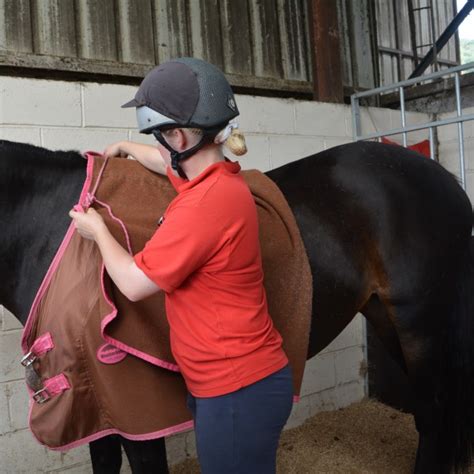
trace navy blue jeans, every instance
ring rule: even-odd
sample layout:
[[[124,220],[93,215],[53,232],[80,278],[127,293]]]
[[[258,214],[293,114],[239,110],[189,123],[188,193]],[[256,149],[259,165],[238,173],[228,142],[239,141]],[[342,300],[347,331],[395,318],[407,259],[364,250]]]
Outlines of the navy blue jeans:
[[[215,397],[203,398],[188,395],[188,406],[194,416],[197,451],[202,474],[274,474],[276,470],[276,453],[281,432],[288,418],[292,408],[293,392],[291,369],[287,366],[282,369],[259,381],[229,394]]]

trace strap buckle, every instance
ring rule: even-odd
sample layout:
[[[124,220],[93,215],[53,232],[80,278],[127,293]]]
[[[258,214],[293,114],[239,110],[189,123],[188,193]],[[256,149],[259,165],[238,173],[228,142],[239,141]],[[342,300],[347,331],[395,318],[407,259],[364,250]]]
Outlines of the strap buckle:
[[[36,360],[37,359],[37,355],[32,351],[29,352],[21,358],[21,365],[25,366],[23,367],[28,367],[32,365]]]
[[[54,345],[51,333],[47,332],[36,339],[32,345],[31,344],[30,350],[26,355],[21,358],[20,362],[24,367],[28,367],[32,365],[37,359],[37,358],[42,356],[54,348]]]
[[[42,404],[70,389],[71,386],[66,376],[62,372],[60,374],[48,379],[44,380],[42,384],[38,390],[33,393],[32,398],[37,404]]]
[[[51,396],[46,387],[43,387],[43,388],[35,392],[32,396],[33,400],[38,404],[42,404],[48,401],[51,397]]]

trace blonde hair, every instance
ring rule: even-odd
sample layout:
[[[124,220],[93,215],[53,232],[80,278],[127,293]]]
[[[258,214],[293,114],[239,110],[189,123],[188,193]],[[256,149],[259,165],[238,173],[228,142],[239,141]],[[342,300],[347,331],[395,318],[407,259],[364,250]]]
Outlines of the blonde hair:
[[[234,155],[239,156],[246,154],[248,150],[246,144],[245,138],[242,132],[237,128],[233,128],[229,136],[222,144],[231,151]],[[187,130],[190,134],[195,135],[201,136],[203,132],[200,128],[189,128],[183,130]]]
[[[230,135],[224,143],[224,144],[233,154],[237,156],[241,156],[247,153],[247,148],[245,138],[242,132],[237,128],[233,128]]]

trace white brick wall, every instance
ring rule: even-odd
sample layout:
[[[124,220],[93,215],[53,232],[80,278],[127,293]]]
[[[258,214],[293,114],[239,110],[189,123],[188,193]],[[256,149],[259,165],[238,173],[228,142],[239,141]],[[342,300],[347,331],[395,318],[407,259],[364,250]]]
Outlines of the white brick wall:
[[[119,106],[134,96],[135,88],[130,86],[90,84],[0,77],[0,139],[27,142],[53,149],[101,150],[114,141],[129,139],[151,144],[153,139],[136,133],[134,111]],[[249,153],[240,159],[243,168],[256,168],[265,171],[333,146],[352,141],[350,106],[248,96],[237,96],[241,113],[240,124],[247,137]],[[46,450],[36,443],[27,429],[27,401],[19,363],[21,330],[16,320],[0,307],[0,473],[66,472],[70,474],[90,472],[87,448],[82,448],[63,454]],[[361,375],[361,366],[364,362],[363,322],[359,315],[335,341],[317,357],[308,362],[303,385],[302,399],[294,408],[287,427],[300,425],[306,418],[323,409],[335,409],[361,399],[365,392],[364,379]],[[188,433],[167,439],[170,462],[177,462],[195,454],[194,434]],[[369,128],[374,126],[371,117],[375,115],[377,127],[390,128],[394,122],[395,112],[389,110],[371,109],[371,116],[363,110],[363,125]]]
[[[81,102],[81,84],[63,81],[60,86],[57,82],[41,80],[22,79],[11,77],[2,77],[0,81],[0,123],[16,125],[36,125],[71,126],[80,127],[82,123]]]
[[[285,429],[296,427],[301,424],[309,417],[320,411],[332,410],[344,407],[354,402],[362,399],[365,394],[365,380],[362,374],[365,363],[364,321],[362,315],[358,315],[336,339],[317,356],[307,362],[303,382],[300,401],[294,405],[292,413]]]
[[[438,128],[439,152],[441,163],[450,171],[460,177],[459,147],[458,138],[458,124],[453,124]],[[464,123],[463,127],[464,139],[464,149],[466,168],[466,183],[467,191],[472,202],[474,202],[474,121],[469,121]],[[474,114],[474,106],[463,111],[464,115]],[[440,115],[439,119],[445,119],[457,115],[454,113]]]
[[[401,116],[400,111],[395,110],[371,107],[363,107],[361,110],[361,133],[365,135],[373,133],[388,131],[394,129],[401,128]],[[430,119],[430,115],[418,112],[406,112],[406,126],[413,125],[420,123],[427,123]],[[428,130],[421,130],[407,133],[407,141],[409,145],[422,141],[429,138]],[[386,138],[398,143],[402,144],[402,135],[393,135]]]

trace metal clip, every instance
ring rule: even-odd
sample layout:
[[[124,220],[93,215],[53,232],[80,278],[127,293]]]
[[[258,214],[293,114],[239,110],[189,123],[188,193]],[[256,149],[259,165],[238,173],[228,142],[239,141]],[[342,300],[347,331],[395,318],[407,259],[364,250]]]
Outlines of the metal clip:
[[[43,388],[34,393],[32,397],[35,402],[39,404],[42,404],[48,401],[51,397],[49,393],[46,388]]]
[[[28,367],[32,365],[35,361],[37,358],[36,354],[31,351],[26,354],[26,355],[22,357],[21,362],[21,363],[24,367]]]

